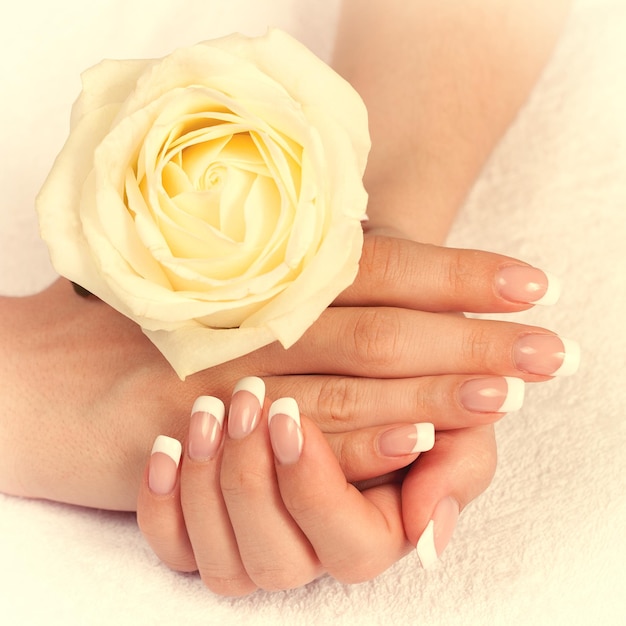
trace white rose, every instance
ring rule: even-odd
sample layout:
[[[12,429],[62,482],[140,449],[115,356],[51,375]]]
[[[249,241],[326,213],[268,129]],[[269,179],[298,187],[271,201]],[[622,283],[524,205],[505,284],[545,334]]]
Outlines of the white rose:
[[[57,271],[137,322],[182,377],[260,348],[278,339],[285,348],[294,343],[356,275],[362,246],[361,220],[365,214],[367,198],[362,182],[369,146],[366,109],[353,88],[297,41],[275,29],[259,39],[236,35],[178,50],[160,60],[104,61],[83,74],[83,90],[72,111],[70,135],[37,199],[40,227]]]

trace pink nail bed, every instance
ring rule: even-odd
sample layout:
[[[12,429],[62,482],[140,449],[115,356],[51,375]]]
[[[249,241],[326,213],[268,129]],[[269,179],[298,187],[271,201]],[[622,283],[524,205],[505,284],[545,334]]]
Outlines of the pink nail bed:
[[[453,497],[446,497],[439,502],[435,508],[431,519],[419,539],[416,546],[417,553],[423,568],[427,569],[433,566],[438,560],[448,544],[454,532],[458,521],[460,508],[458,503]]]
[[[566,376],[576,373],[580,363],[580,348],[576,342],[553,335],[548,334],[530,333],[520,337],[514,345],[513,356],[515,364],[518,369],[532,374],[552,376]]]
[[[503,298],[512,302],[527,303],[538,305],[552,305],[558,301],[561,291],[561,283],[555,276],[533,267],[517,265],[510,265],[500,269],[496,275],[496,289]]]
[[[194,460],[206,460],[214,457],[218,450],[221,442],[222,428],[225,412],[224,404],[220,399],[210,396],[199,396],[194,403],[190,420],[188,450],[189,457]]]
[[[384,432],[379,436],[378,443],[379,452],[385,456],[393,457],[419,453],[427,451],[433,448],[435,441],[435,432],[433,423],[417,423],[402,426],[391,429]]]
[[[303,439],[298,403],[292,398],[285,397],[273,402],[269,409],[268,422],[271,444],[275,455],[280,464],[287,465],[294,464],[299,460],[302,449]]]
[[[522,379],[513,377],[486,377],[467,381],[460,387],[459,396],[461,404],[468,410],[474,412],[497,412],[506,413],[520,409],[523,403],[525,390],[525,384]]]
[[[177,475],[177,471],[182,451],[182,444],[177,440],[166,436],[160,435],[156,439],[153,445],[149,464],[148,477],[148,484],[151,491],[157,495],[167,495],[173,490],[176,483]]]
[[[235,386],[232,397],[229,411],[228,422],[228,434],[233,439],[240,439],[246,436],[254,430],[260,418],[265,397],[265,385],[262,379],[255,377],[247,377],[240,380]]]

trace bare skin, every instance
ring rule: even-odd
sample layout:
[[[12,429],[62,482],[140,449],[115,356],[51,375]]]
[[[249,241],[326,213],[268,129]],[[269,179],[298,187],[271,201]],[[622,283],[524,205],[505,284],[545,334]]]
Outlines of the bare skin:
[[[359,90],[368,107],[373,145],[365,180],[370,195],[368,231],[438,244],[443,242],[459,208],[492,151],[522,106],[551,52],[566,16],[569,2],[475,0],[446,2],[389,0],[383,7],[375,0],[346,0],[337,40],[335,67]],[[250,440],[245,445],[225,439],[226,463],[212,460],[201,467],[185,456],[179,485],[170,499],[158,499],[144,480],[140,500],[140,519],[143,531],[159,556],[174,569],[198,569],[208,587],[219,593],[239,595],[258,588],[279,589],[304,584],[323,571],[350,583],[371,578],[414,546],[438,501],[451,494],[462,507],[488,484],[495,464],[495,443],[492,429],[468,419],[464,428],[448,430],[434,419],[440,432],[436,448],[415,463],[406,478],[401,496],[398,488],[388,484],[367,489],[360,495],[345,493],[345,478],[340,472],[321,475],[307,466],[319,467],[326,451],[318,446],[310,459],[305,441],[304,459],[286,469],[276,460],[275,474],[271,468],[267,436],[251,435],[258,448],[250,455]],[[275,485],[251,522],[237,513],[244,502],[247,512],[258,500],[259,481],[242,480],[246,466],[256,478],[265,471],[265,485]],[[360,519],[368,541],[357,541],[354,523],[348,538],[341,531],[346,521],[337,510],[334,488],[344,495],[340,512]],[[273,519],[275,532],[261,533],[258,520]],[[404,527],[393,524],[397,518],[400,496],[404,512]],[[371,440],[363,443],[363,456],[371,456],[376,444]],[[379,501],[374,520],[363,507]],[[224,531],[206,532],[206,519]],[[254,463],[266,449],[266,463]],[[312,426],[305,432],[319,442]],[[371,547],[382,545],[387,549],[372,553]],[[239,450],[239,463],[233,460],[233,449]],[[326,455],[325,467],[334,467]],[[264,567],[271,553],[271,568]],[[379,500],[381,488],[388,496]],[[192,478],[204,474],[204,481]]]
[[[509,375],[535,381],[547,378],[518,370],[512,358],[512,347],[520,335],[538,330],[511,324],[468,320],[446,313],[472,310],[506,312],[526,308],[527,304],[504,301],[493,289],[495,271],[505,262],[502,257],[468,252],[461,256],[430,246],[374,237],[364,255],[360,278],[288,353],[275,345],[181,382],[135,325],[99,302],[77,298],[64,280],[30,299],[0,299],[0,367],[4,418],[0,425],[0,488],[7,493],[114,509],[134,509],[151,443],[160,432],[184,440],[190,406],[196,396],[207,392],[227,400],[236,379],[255,374],[265,377],[270,397],[296,396],[304,413],[323,430],[347,477],[362,477],[363,441],[350,434],[355,428],[383,426],[392,405],[394,422],[414,422],[416,402],[423,413],[449,414],[470,427],[445,431],[438,440],[438,451],[414,465],[402,494],[412,514],[401,521],[395,509],[395,559],[418,539],[440,497],[453,494],[462,507],[487,487],[495,466],[495,442],[489,425],[500,415],[470,416],[458,403],[458,389],[467,377],[486,374]],[[456,212],[491,151],[521,106],[552,48],[565,12],[565,3],[551,3],[539,30],[537,13],[522,2],[446,3],[445,13],[438,2],[386,3],[382,22],[375,3],[350,1],[340,31],[336,65],[362,94],[371,113],[373,148],[366,180],[370,196],[370,232],[391,234],[433,243],[443,241]],[[280,582],[252,578],[220,593],[242,594],[257,586],[281,588]],[[351,573],[351,581],[371,577],[377,568]],[[534,54],[524,55],[530,32],[537,43]],[[428,494],[417,507],[408,492]],[[442,46],[453,29],[457,48]],[[404,54],[418,40],[421,54]],[[320,404],[320,381],[330,404]],[[382,459],[378,470],[394,469]],[[178,561],[170,554],[165,560],[175,567]],[[333,548],[316,544],[316,552]],[[411,7],[409,17],[399,10]],[[315,528],[304,533],[310,540]]]
[[[442,244],[459,208],[494,148],[523,105],[552,52],[567,15],[570,1],[514,0],[453,0],[442,2],[430,0],[390,0],[382,6],[377,0],[345,0],[337,41],[334,66],[360,93],[368,107],[372,144],[365,180],[370,196],[368,212],[371,227],[380,232],[399,233],[414,240]]]
[[[438,311],[467,310],[508,312],[528,308],[527,304],[507,302],[492,287],[496,269],[513,261],[500,255],[446,249],[376,236],[367,240],[359,278],[289,352],[277,344],[181,381],[136,325],[95,298],[80,298],[63,278],[40,294],[21,299],[0,298],[0,382],[4,419],[0,424],[0,487],[4,492],[103,508],[134,510],[144,462],[158,433],[184,439],[192,401],[207,390],[227,401],[236,380],[249,374],[265,377],[270,397],[297,396],[303,411],[331,434],[388,423],[389,406],[396,406],[394,422],[414,421],[416,410],[422,415],[447,415],[449,420],[490,422],[498,416],[475,416],[459,407],[458,390],[469,374],[517,375],[533,381],[546,378],[519,372],[511,361],[512,343],[529,328],[518,325],[441,316]],[[338,436],[332,440],[348,471],[370,461],[358,461],[358,440],[349,445]],[[455,273],[473,267],[473,283],[463,283]],[[480,350],[471,347],[482,333],[493,339]],[[446,341],[469,346],[460,352],[447,347]],[[434,269],[425,276],[416,270],[425,265]],[[415,349],[424,335],[435,339]],[[363,478],[356,468],[351,478]],[[380,464],[381,474],[390,467]]]

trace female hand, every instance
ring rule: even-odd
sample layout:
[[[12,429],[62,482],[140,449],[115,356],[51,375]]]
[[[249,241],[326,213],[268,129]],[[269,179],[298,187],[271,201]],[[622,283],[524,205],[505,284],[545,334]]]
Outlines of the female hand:
[[[276,590],[302,586],[326,572],[343,582],[359,582],[373,578],[412,550],[410,538],[418,526],[401,516],[406,494],[399,483],[378,484],[360,491],[346,480],[342,468],[319,428],[300,413],[295,399],[287,398],[264,402],[264,383],[259,378],[245,378],[235,387],[226,424],[224,420],[224,404],[216,397],[202,396],[195,404],[180,466],[181,446],[178,441],[167,437],[157,438],[140,490],[137,510],[139,526],[157,555],[174,570],[199,571],[206,586],[214,592],[225,595],[244,595],[257,589]],[[424,517],[436,506],[436,536],[421,528],[418,554],[423,561],[431,558],[451,535],[460,507],[480,489],[491,468],[469,465],[461,475],[455,469],[468,444],[476,450],[491,449],[491,438],[481,428],[465,429],[457,442],[421,455],[418,462],[437,466],[440,476],[426,470],[420,484],[428,495],[437,495],[437,483],[453,483],[453,490],[440,506],[430,497],[415,499],[411,504]],[[396,467],[408,464],[434,445],[433,425],[421,425],[413,430],[413,453],[397,454]],[[378,428],[379,443],[393,428]],[[375,456],[374,449],[363,452],[367,456]]]
[[[63,279],[41,294],[29,298],[0,300],[0,384],[4,418],[0,423],[0,490],[10,493],[111,509],[134,509],[144,461],[154,438],[161,432],[181,439],[187,430],[188,406],[208,388],[225,402],[236,380],[247,374],[264,376],[271,397],[297,396],[303,411],[325,431],[348,476],[358,476],[359,448],[343,447],[334,434],[384,423],[447,420],[450,425],[464,425],[475,419],[488,423],[497,417],[507,394],[502,375],[538,381],[570,368],[574,352],[550,331],[511,323],[466,319],[440,312],[469,311],[509,312],[525,309],[546,290],[545,274],[514,260],[485,252],[453,250],[390,238],[372,237],[366,240],[358,279],[291,349],[286,351],[276,344],[181,381],[136,325],[94,298],[78,298]],[[526,289],[537,283],[536,292]]]

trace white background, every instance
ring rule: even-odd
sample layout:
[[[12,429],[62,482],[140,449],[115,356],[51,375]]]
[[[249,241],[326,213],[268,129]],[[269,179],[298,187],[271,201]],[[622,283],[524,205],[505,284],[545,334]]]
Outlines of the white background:
[[[506,418],[498,427],[500,463],[494,485],[465,512],[442,564],[425,574],[412,554],[373,582],[348,588],[326,578],[299,590],[276,594],[257,593],[240,601],[216,598],[204,589],[197,577],[174,574],[162,567],[143,543],[132,516],[0,496],[0,621],[4,624],[200,624],[618,624],[626,613],[626,456],[625,311],[626,301],[626,8],[620,0],[579,1],[558,50],[529,103],[493,157],[465,207],[449,242],[453,245],[491,249],[522,258],[561,276],[566,290],[558,306],[529,312],[517,318],[551,328],[582,343],[583,363],[577,376],[530,389],[524,409]],[[213,0],[179,1],[109,0],[24,1],[13,5],[0,22],[0,152],[0,293],[23,294],[42,288],[55,277],[37,233],[33,199],[67,133],[70,106],[79,91],[79,72],[104,57],[124,58],[160,56],[175,47],[237,31],[258,35],[269,25],[282,26],[326,58],[331,49],[337,2]]]

